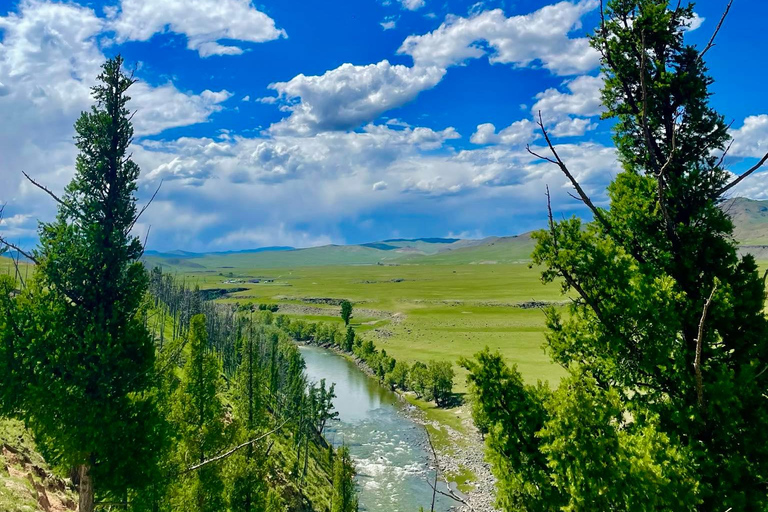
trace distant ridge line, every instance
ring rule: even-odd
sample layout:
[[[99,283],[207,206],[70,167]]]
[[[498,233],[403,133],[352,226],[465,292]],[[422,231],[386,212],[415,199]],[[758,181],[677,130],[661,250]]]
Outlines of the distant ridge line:
[[[456,238],[414,238],[412,239],[399,238],[395,239],[387,239],[382,241],[383,243],[406,242],[413,242],[436,243],[442,243],[449,244],[457,242],[463,240]],[[367,244],[361,244],[364,245],[369,245]]]

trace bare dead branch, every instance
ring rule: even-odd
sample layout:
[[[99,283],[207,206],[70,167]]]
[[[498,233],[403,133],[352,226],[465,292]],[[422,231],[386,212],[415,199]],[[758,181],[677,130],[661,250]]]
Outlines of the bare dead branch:
[[[723,164],[727,155],[729,152],[734,142],[734,139],[731,139],[729,143],[723,152],[716,165],[716,167],[721,167]]]
[[[455,494],[448,484],[447,480],[444,478],[448,492],[448,493],[442,491],[437,488],[437,482],[440,471],[438,457],[436,451],[432,442],[428,427],[424,425],[425,430],[430,448],[435,462],[435,477],[434,484],[427,482],[433,491],[431,511],[434,512],[434,505],[437,492],[438,493],[464,505],[470,509],[470,511],[474,511],[470,504]]]
[[[526,149],[528,153],[540,159],[551,163],[557,165],[556,161],[548,157],[539,154],[530,149],[530,145],[526,145]]]
[[[142,208],[133,220],[128,228],[128,232],[132,231],[131,230],[138,221],[142,215],[149,207],[152,203],[156,197],[163,183],[163,180],[162,180],[146,205]]]
[[[706,53],[714,46],[715,46],[714,41],[720,30],[728,14],[733,3],[733,0],[729,0],[725,10],[720,19],[717,26],[710,39],[708,43],[703,50],[699,54],[698,59],[701,60]]]
[[[555,161],[548,159],[547,160],[557,165],[569,180],[577,192],[582,202],[590,208],[595,218],[603,227],[607,232],[611,232],[611,225],[594,204],[564,163],[557,152],[543,123],[541,112],[539,110],[537,123],[553,156]]]
[[[738,184],[744,179],[750,175],[765,164],[768,159],[768,152],[755,165],[732,181],[732,182],[717,191],[716,196],[720,196]]]
[[[251,445],[259,441],[280,430],[288,421],[288,419],[286,419],[277,427],[253,439],[239,445],[222,454],[187,468],[178,475],[182,475],[196,470],[204,466],[221,460],[230,456],[241,449]]]
[[[48,194],[51,197],[59,204],[67,209],[72,213],[77,213],[75,209],[69,204],[60,198],[49,189],[43,185],[37,182],[33,179],[23,170],[22,173],[27,179],[31,183],[36,187]]]
[[[139,258],[143,257],[146,250],[148,238],[151,230],[151,225],[149,225],[147,230],[142,248]]]
[[[715,283],[709,296],[704,305],[698,328],[698,336],[696,342],[696,349],[694,367],[697,390],[697,402],[700,407],[703,403],[703,382],[701,368],[701,360],[704,326],[707,314],[717,287],[717,283]]]
[[[37,260],[32,254],[25,251],[18,246],[6,240],[4,237],[0,236],[0,243],[6,247],[14,250],[36,264],[38,264]]]

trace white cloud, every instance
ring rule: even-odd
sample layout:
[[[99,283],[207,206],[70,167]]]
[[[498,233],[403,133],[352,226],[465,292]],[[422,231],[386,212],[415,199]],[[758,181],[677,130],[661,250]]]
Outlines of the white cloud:
[[[706,18],[700,16],[696,13],[693,13],[693,17],[689,21],[689,25],[686,30],[688,32],[694,31],[701,27],[704,22]]]
[[[269,85],[279,93],[277,97],[260,99],[265,103],[281,103],[284,111],[291,112],[289,117],[271,127],[271,133],[312,135],[321,131],[351,129],[374,120],[382,113],[411,101],[421,92],[436,86],[450,67],[487,55],[492,63],[508,63],[519,67],[541,65],[556,74],[576,74],[594,69],[599,63],[598,54],[590,48],[586,38],[569,39],[568,34],[581,27],[580,17],[596,7],[596,0],[582,0],[578,3],[564,2],[544,7],[528,15],[506,17],[500,9],[482,12],[468,18],[449,16],[439,28],[429,34],[408,36],[397,53],[411,55],[414,66],[392,65],[387,59],[375,64],[357,65],[346,63],[319,76],[298,75],[290,80]]]
[[[237,230],[216,238],[209,244],[213,248],[229,249],[234,246],[241,247],[290,246],[299,248],[327,245],[332,243],[331,237],[324,235],[315,235],[307,232],[290,229],[283,222],[275,226],[270,225],[258,228],[245,228]]]
[[[271,84],[270,87],[278,92],[280,101],[284,103],[284,109],[292,113],[289,117],[271,127],[273,133],[310,135],[322,131],[351,129],[374,119],[387,110],[400,106],[416,97],[419,92],[435,86],[443,77],[445,70],[436,67],[426,68],[391,65],[386,59],[376,64],[357,66],[348,63],[319,76],[298,75],[289,81]]]
[[[388,30],[394,29],[396,26],[396,20],[389,18],[385,19],[385,21],[379,23],[385,31]]]
[[[250,97],[251,96],[247,95],[245,96],[240,100],[243,102],[248,102],[250,101]]]
[[[132,106],[138,110],[134,118],[134,126],[137,135],[157,134],[171,127],[185,126],[200,123],[207,121],[211,114],[222,109],[221,104],[233,95],[225,90],[217,92],[206,90],[199,95],[181,93],[172,83],[157,87],[151,87],[142,82],[138,82],[130,89],[131,96],[134,101]]]
[[[324,132],[309,136],[275,135],[250,138],[235,136],[225,142],[208,138],[182,138],[174,141],[144,142],[136,150],[136,158],[146,172],[141,190],[152,192],[159,179],[166,179],[160,194],[168,206],[147,212],[145,222],[152,225],[154,243],[166,248],[215,249],[252,247],[262,245],[313,245],[319,243],[344,242],[337,226],[378,215],[424,214],[462,218],[464,210],[473,212],[474,219],[499,216],[499,208],[511,208],[522,213],[533,205],[541,206],[545,183],[553,187],[553,204],[568,203],[566,181],[557,168],[532,158],[521,146],[493,146],[455,152],[446,144],[459,135],[451,128],[437,131],[422,127],[401,128],[393,125],[368,125],[360,132]],[[594,144],[564,144],[559,149],[597,202],[602,198],[607,177],[618,169],[613,149]],[[175,204],[184,218],[191,214],[190,205],[201,212],[215,212],[214,218],[187,226],[165,225],[164,218],[173,217]],[[510,226],[510,233],[521,228]]]
[[[16,11],[0,17],[0,111],[4,114],[0,127],[0,178],[3,200],[9,203],[7,214],[16,209],[35,218],[49,218],[54,210],[54,203],[23,179],[22,170],[59,193],[73,176],[76,153],[72,138],[74,134],[73,124],[80,114],[92,104],[90,90],[106,58],[99,45],[99,38],[105,29],[104,22],[91,9],[71,3],[57,3],[35,0],[24,0]],[[179,91],[171,82],[155,87],[140,81],[130,89],[132,100],[129,107],[137,110],[134,121],[137,136],[159,133],[167,129],[206,121],[230,95],[227,91],[194,93]]]
[[[402,7],[408,10],[414,11],[419,9],[425,5],[425,0],[397,0],[401,3]]]
[[[517,145],[523,145],[531,142],[539,136],[535,131],[536,126],[532,121],[526,119],[514,122],[509,126],[496,133],[496,129],[494,125],[490,123],[485,123],[477,126],[476,132],[471,136],[470,141],[475,144],[483,145],[492,144]]]
[[[568,137],[583,136],[586,132],[596,128],[597,124],[588,119],[582,118],[568,117],[557,122],[550,131],[551,135],[558,137]]]
[[[264,13],[254,8],[249,0],[121,0],[119,9],[111,11],[112,20],[110,26],[116,32],[118,41],[147,41],[156,33],[170,32],[186,35],[188,49],[197,50],[201,57],[216,55],[235,55],[243,53],[243,48],[239,46],[219,44],[222,40],[257,43],[287,37],[285,31],[276,27],[274,20]]]
[[[604,109],[601,100],[601,89],[603,85],[603,77],[583,75],[571,80],[564,81],[562,85],[566,87],[569,92],[562,92],[554,88],[551,88],[539,93],[535,97],[537,101],[530,110],[534,113],[542,110],[542,115],[575,115],[587,117],[596,116],[602,113]]]
[[[763,114],[746,117],[741,128],[730,131],[734,140],[729,155],[735,156],[761,158],[768,152],[768,114]]]
[[[468,18],[451,16],[436,30],[427,34],[409,36],[399,49],[399,53],[411,55],[416,65],[447,67],[482,57],[490,52],[489,58],[492,63],[506,63],[521,67],[526,67],[538,64],[556,74],[563,75],[583,73],[594,69],[599,63],[599,56],[584,37],[570,39],[567,34],[581,28],[581,16],[598,6],[596,0],[583,0],[576,3],[562,2],[544,7],[530,14],[506,17],[501,9],[486,11]]]

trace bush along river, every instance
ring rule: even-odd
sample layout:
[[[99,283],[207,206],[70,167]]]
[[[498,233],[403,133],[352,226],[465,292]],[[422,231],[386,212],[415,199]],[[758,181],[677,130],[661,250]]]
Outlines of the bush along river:
[[[430,483],[434,477],[434,463],[423,426],[413,420],[405,410],[406,405],[392,392],[380,385],[363,372],[351,361],[329,350],[313,346],[299,345],[306,364],[306,373],[310,381],[318,382],[325,378],[327,386],[334,382],[337,398],[333,401],[340,418],[326,427],[324,436],[336,446],[346,443],[356,464],[360,511],[418,512],[420,506],[430,511],[433,493]],[[438,494],[435,500],[435,511],[441,512],[448,511],[456,502]],[[443,483],[438,482],[438,489],[448,491]]]

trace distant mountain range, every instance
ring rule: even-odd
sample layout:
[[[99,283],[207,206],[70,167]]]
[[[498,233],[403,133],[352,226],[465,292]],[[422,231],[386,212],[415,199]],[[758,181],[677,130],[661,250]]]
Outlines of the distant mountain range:
[[[204,256],[207,254],[216,255],[243,254],[249,254],[265,252],[296,250],[294,247],[286,246],[268,246],[270,247],[232,251],[226,251],[206,253],[198,253],[179,250],[176,250],[168,252],[160,252],[152,250],[145,251],[145,256],[150,256],[164,258],[177,258],[181,259],[190,258],[196,258]]]
[[[535,245],[530,233],[517,236],[488,237],[481,239],[435,238],[389,239],[354,245],[330,245],[308,248],[296,248],[285,246],[275,246],[244,250],[200,253],[179,250],[166,252],[147,251],[143,257],[147,265],[178,269],[265,268],[333,265],[408,264],[482,264],[505,263],[529,260]],[[768,202],[735,197],[724,202],[722,206],[735,222],[734,236],[739,241],[743,251],[752,253],[760,260],[768,260]]]

